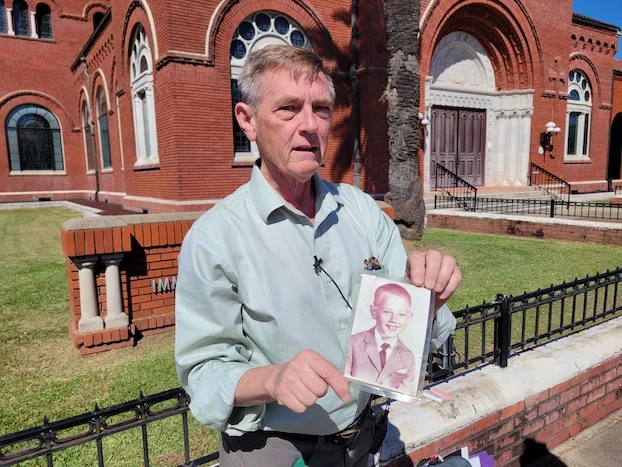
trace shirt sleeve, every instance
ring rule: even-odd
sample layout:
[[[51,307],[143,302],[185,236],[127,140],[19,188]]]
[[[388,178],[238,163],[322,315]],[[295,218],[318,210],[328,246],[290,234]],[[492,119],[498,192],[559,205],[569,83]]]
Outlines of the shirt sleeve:
[[[372,199],[377,212],[376,233],[376,240],[381,262],[389,274],[400,277],[404,277],[406,269],[407,255],[399,230],[393,221],[380,208]],[[444,305],[437,311],[432,330],[432,350],[435,350],[441,346],[454,331],[456,327],[456,321],[450,309]]]
[[[175,323],[175,358],[177,374],[181,384],[191,398],[190,409],[199,422],[221,431],[226,429],[234,409],[234,396],[236,387],[241,377],[250,367],[251,343],[243,333],[242,320],[242,306],[238,298],[236,283],[231,272],[227,270],[223,257],[225,253],[218,250],[213,239],[209,239],[205,233],[193,227],[184,240],[178,260],[178,278],[176,286]],[[254,408],[255,422],[259,423],[266,406]]]

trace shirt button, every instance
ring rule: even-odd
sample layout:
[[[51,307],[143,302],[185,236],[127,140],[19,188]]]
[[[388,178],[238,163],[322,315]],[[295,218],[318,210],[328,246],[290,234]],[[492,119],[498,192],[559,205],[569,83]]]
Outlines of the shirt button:
[[[345,331],[346,329],[346,325],[343,323],[341,323],[340,327],[342,331]]]

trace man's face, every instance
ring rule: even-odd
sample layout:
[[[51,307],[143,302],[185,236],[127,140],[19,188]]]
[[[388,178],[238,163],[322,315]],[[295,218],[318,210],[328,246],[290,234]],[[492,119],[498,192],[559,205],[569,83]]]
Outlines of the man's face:
[[[250,109],[251,116],[246,126],[238,119],[248,138],[252,141],[256,141],[263,161],[280,172],[302,182],[309,180],[321,165],[326,153],[333,108],[329,88],[324,74],[320,73],[313,82],[309,82],[306,78],[302,77],[296,82],[289,72],[284,71],[266,72],[260,81],[261,99],[256,109]]]
[[[410,307],[410,301],[404,297],[396,295],[384,294],[379,303],[371,306],[371,312],[372,316],[376,321],[376,328],[381,337],[385,340],[397,337],[406,327],[412,315]]]

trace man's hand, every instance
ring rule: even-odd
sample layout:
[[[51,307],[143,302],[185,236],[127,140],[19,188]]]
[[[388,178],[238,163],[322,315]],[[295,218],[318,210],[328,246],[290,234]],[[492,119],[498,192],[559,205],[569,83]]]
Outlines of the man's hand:
[[[414,285],[436,291],[435,307],[437,311],[444,304],[457,288],[462,279],[462,274],[453,257],[442,255],[439,251],[432,250],[425,252],[413,252],[408,256],[406,268],[406,277]]]
[[[304,350],[287,363],[280,365],[275,365],[274,372],[266,379],[266,388],[269,394],[275,401],[297,413],[302,413],[309,407],[315,404],[319,398],[324,396],[330,386],[343,402],[349,402],[351,398],[350,385],[339,370],[331,363],[319,354],[311,350]]]

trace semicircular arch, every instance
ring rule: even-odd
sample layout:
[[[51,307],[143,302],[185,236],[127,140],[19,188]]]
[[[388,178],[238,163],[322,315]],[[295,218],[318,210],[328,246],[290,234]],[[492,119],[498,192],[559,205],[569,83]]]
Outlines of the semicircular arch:
[[[428,6],[420,21],[421,43],[421,57],[431,57],[434,50],[445,35],[455,31],[464,31],[478,39],[485,48],[493,63],[498,89],[506,89],[535,88],[543,82],[544,75],[541,44],[534,24],[523,4],[519,0],[515,0],[505,3],[484,3],[480,0],[468,0],[458,3],[450,3],[433,0]],[[428,64],[422,62],[422,77],[428,73]],[[519,77],[517,82],[515,76]]]
[[[327,52],[323,55],[329,56],[330,47],[333,43],[330,33],[325,23],[317,12],[312,7],[302,0],[277,0],[270,3],[274,4],[269,8],[257,9],[255,4],[243,5],[237,0],[223,0],[214,11],[210,19],[206,32],[205,57],[213,62],[217,54],[216,49],[220,52],[217,41],[223,38],[226,43],[227,51],[235,29],[245,18],[255,12],[263,10],[275,11],[290,17],[298,22],[313,45],[315,50]],[[231,22],[234,26],[232,30],[223,31],[224,20],[231,16]]]
[[[581,52],[575,52],[570,55],[570,70],[577,69],[583,72],[586,76],[592,88],[592,97],[594,97],[594,91],[596,91],[598,96],[598,102],[599,106],[603,106],[603,100],[601,84],[598,72],[592,60],[585,54]]]
[[[56,99],[42,92],[30,90],[22,90],[9,93],[0,99],[0,109],[9,104],[13,100],[21,97],[30,96],[45,100],[55,106],[64,116],[69,123],[72,131],[79,131],[79,128],[75,127],[74,120],[71,115],[63,105]],[[56,116],[60,115],[56,112],[52,111]],[[35,104],[40,105],[36,102],[32,102]]]

